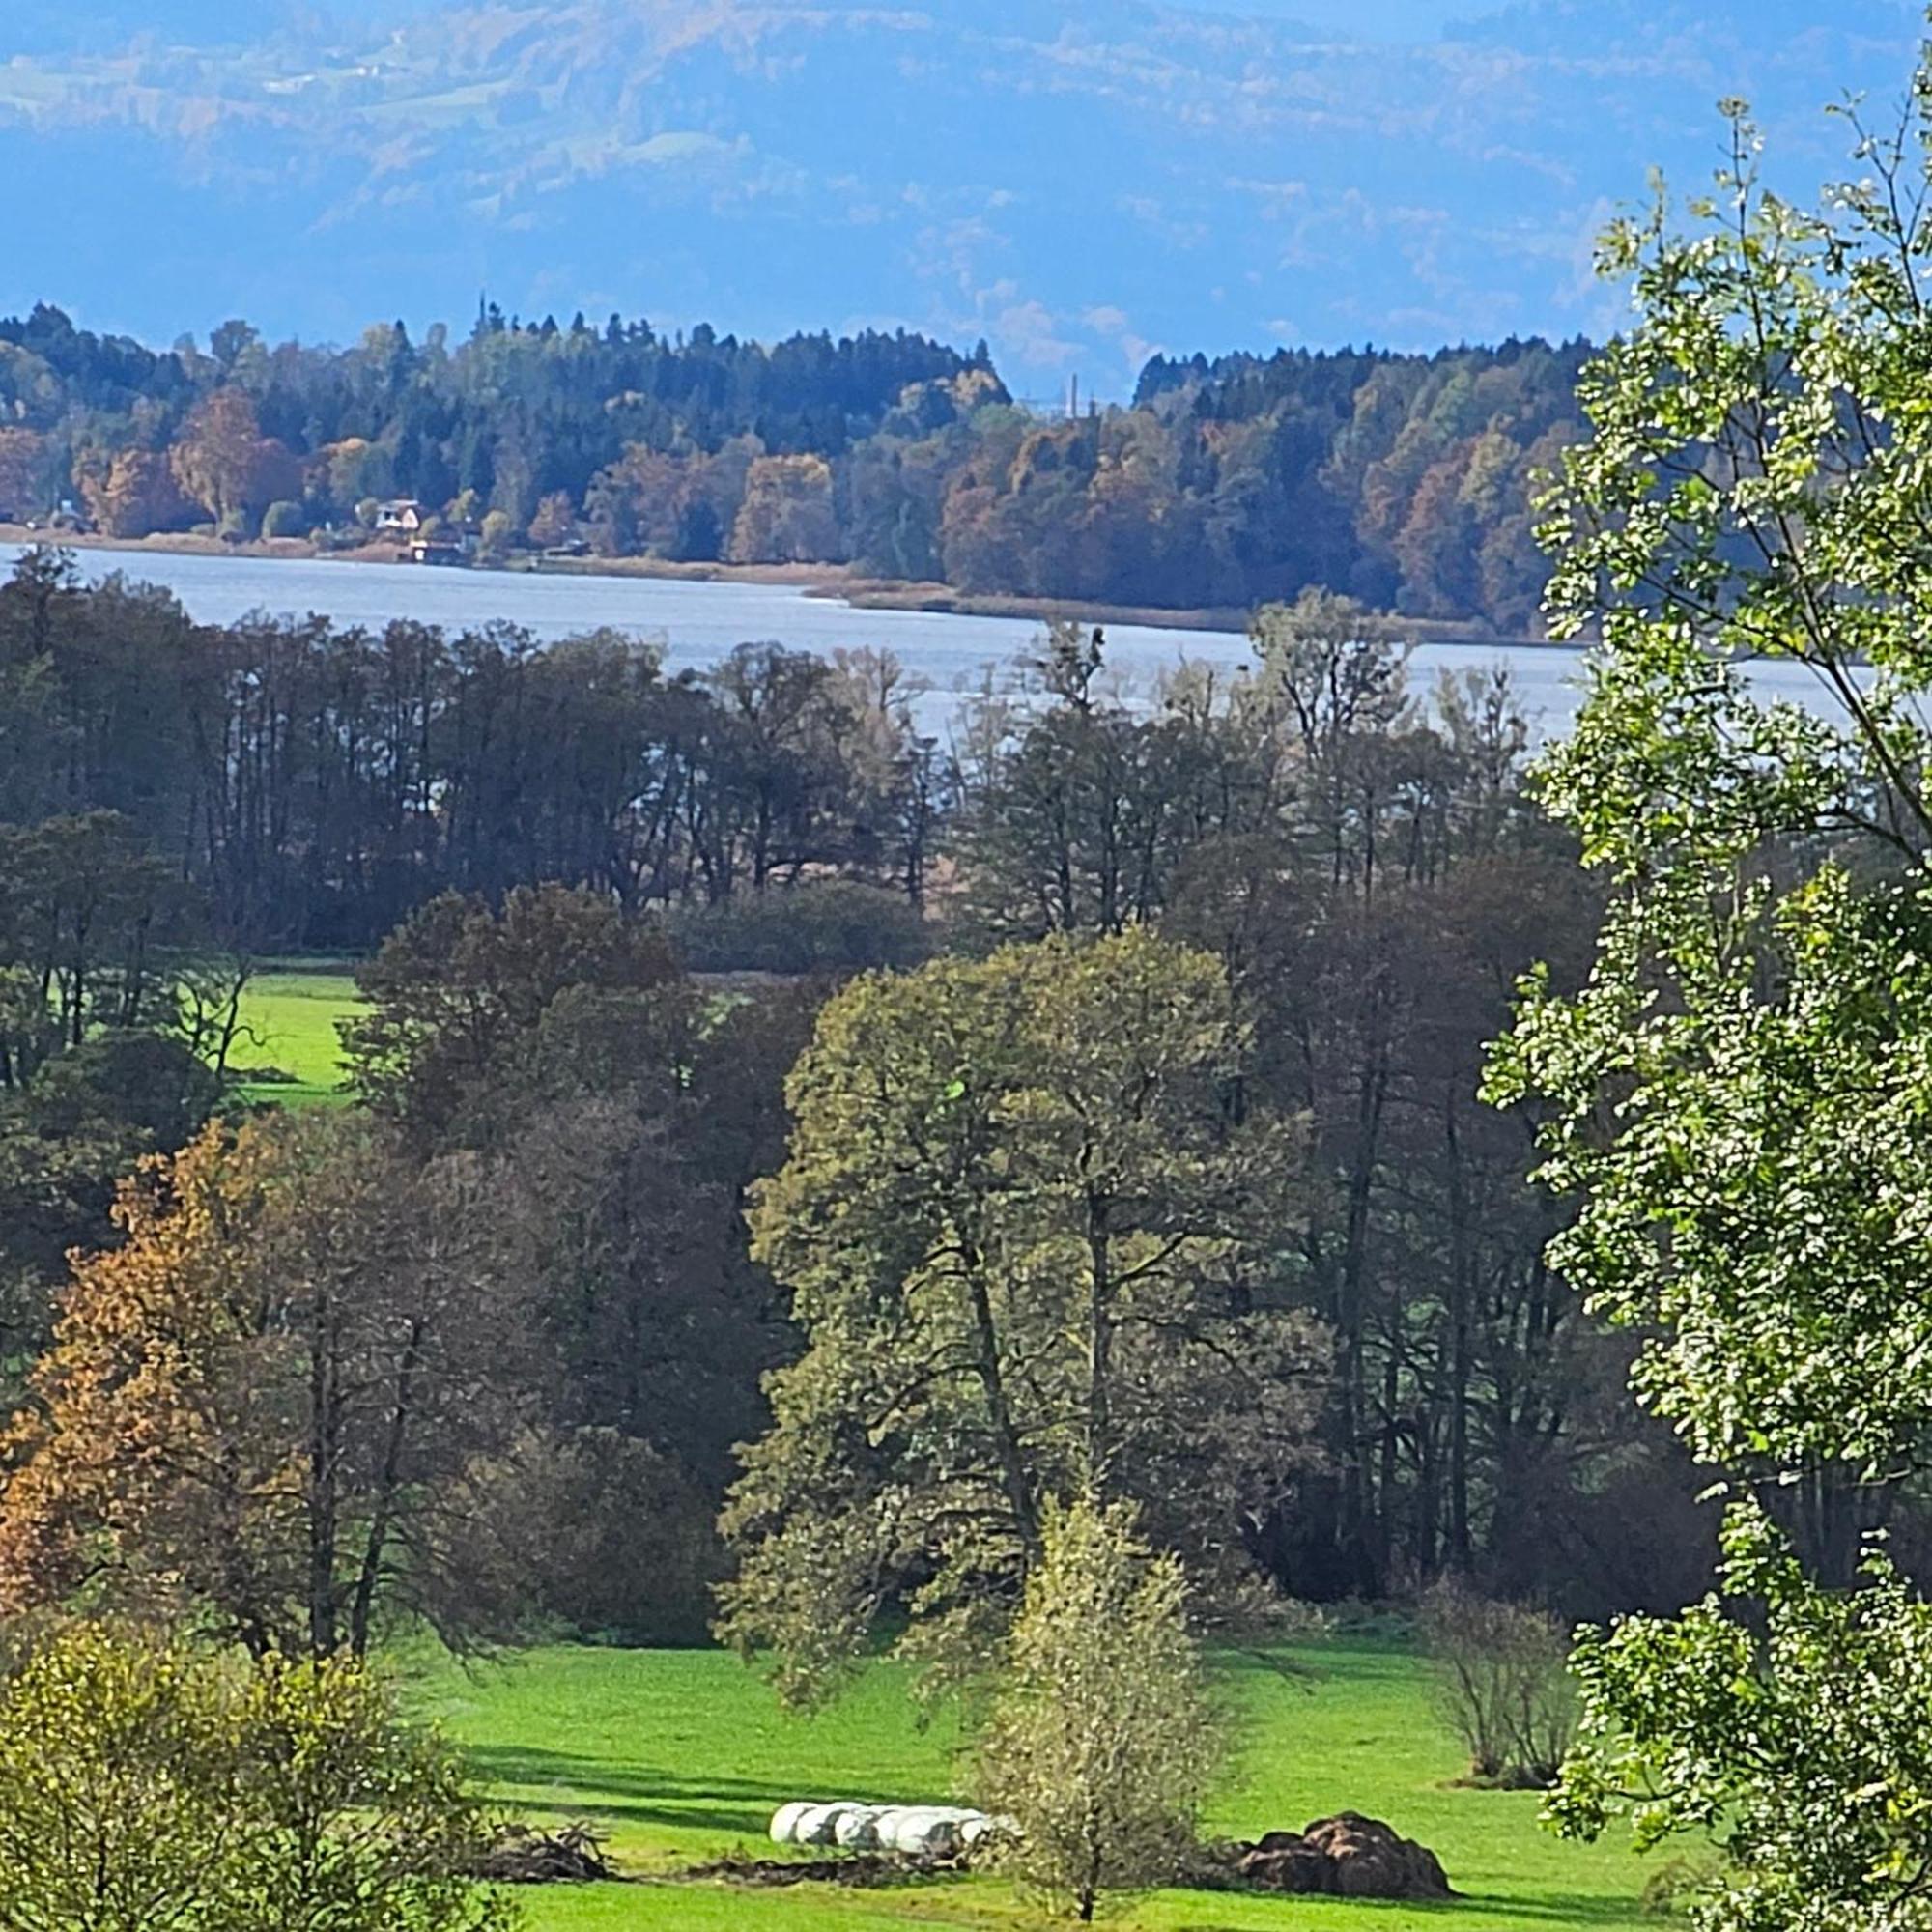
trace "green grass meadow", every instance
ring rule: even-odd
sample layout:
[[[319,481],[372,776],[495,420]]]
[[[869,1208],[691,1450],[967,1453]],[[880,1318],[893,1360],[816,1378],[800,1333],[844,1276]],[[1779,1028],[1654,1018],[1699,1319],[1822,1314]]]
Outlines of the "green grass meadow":
[[[896,1669],[878,1665],[832,1711],[810,1719],[785,1717],[756,1674],[717,1651],[641,1652],[553,1647],[470,1671],[440,1664],[418,1690],[511,1812],[538,1825],[591,1819],[627,1873],[662,1875],[738,1847],[764,1855],[770,1812],[793,1797],[942,1800],[953,1797],[956,1737],[948,1725],[920,1729]],[[1462,1899],[1443,1906],[1173,1891],[1133,1902],[1112,1921],[1147,1932],[1240,1932],[1272,1926],[1305,1932],[1438,1932],[1450,1927],[1634,1932],[1644,1866],[1623,1848],[1565,1845],[1537,1826],[1537,1796],[1458,1787],[1461,1753],[1436,1713],[1424,1667],[1397,1643],[1340,1639],[1294,1653],[1302,1677],[1243,1658],[1223,1664],[1242,1741],[1233,1783],[1209,1822],[1216,1833],[1249,1836],[1349,1807],[1374,1813],[1437,1850]],[[831,1928],[1033,1927],[1044,1922],[996,1880],[945,1880],[875,1891],[809,1884],[781,1889],[660,1880],[654,1883],[533,1889],[521,1893],[530,1932],[831,1932]]]
[[[351,967],[298,964],[274,965],[251,978],[242,1000],[242,1020],[248,1033],[235,1044],[233,1064],[245,1068],[274,1068],[292,1079],[243,1083],[242,1091],[248,1099],[293,1105],[340,1102],[343,1070],[336,1022],[361,1009]]]

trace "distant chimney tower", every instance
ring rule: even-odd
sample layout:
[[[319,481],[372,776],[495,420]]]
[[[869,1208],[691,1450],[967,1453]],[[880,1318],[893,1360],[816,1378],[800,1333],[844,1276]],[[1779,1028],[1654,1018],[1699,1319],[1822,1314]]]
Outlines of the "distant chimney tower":
[[[1076,371],[1069,380],[1068,420],[1077,420],[1079,412],[1078,405],[1078,377]]]

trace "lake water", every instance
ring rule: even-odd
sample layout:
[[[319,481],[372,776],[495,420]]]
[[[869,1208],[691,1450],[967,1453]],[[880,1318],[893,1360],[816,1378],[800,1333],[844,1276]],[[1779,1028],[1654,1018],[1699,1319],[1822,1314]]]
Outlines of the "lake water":
[[[402,617],[457,629],[508,620],[546,641],[608,626],[661,641],[672,668],[705,667],[745,641],[768,641],[826,654],[839,647],[889,649],[937,696],[921,709],[928,726],[952,708],[936,696],[978,689],[987,670],[1003,671],[1040,636],[1037,620],[916,611],[862,610],[787,585],[435,568],[301,558],[280,559],[81,550],[79,567],[93,581],[114,572],[170,589],[198,622],[228,623],[251,612],[324,614],[341,624],[373,627]],[[1415,683],[1427,686],[1439,669],[1484,668],[1501,659],[1509,662],[1520,703],[1541,735],[1566,728],[1577,708],[1580,653],[1572,647],[1473,643],[1424,643],[1410,662]],[[1111,624],[1107,629],[1110,667],[1127,690],[1149,690],[1162,673],[1189,661],[1235,668],[1251,662],[1246,639],[1234,633]],[[1765,692],[1816,702],[1818,686],[1801,668],[1781,663],[1761,667],[1752,680]],[[23,547],[0,544],[0,570],[11,570]]]

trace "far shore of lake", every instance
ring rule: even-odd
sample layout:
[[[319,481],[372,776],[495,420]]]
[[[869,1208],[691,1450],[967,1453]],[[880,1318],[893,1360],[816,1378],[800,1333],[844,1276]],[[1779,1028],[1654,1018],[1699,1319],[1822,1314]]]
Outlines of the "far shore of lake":
[[[1246,631],[1251,613],[1236,608],[1174,609],[993,593],[968,593],[940,582],[878,579],[836,563],[749,564],[682,561],[645,556],[540,557],[533,553],[516,553],[504,560],[461,566],[475,573],[601,576],[674,582],[725,582],[790,586],[815,598],[838,601],[860,610],[918,611],[948,615],[1137,626],[1239,634]],[[0,522],[0,544],[46,544],[79,551],[277,560],[395,564],[408,562],[404,549],[393,542],[373,542],[352,549],[325,548],[306,538],[230,540],[185,533],[158,533],[143,538],[118,538]],[[1401,619],[1403,631],[1419,641],[1483,643],[1511,648],[1545,643],[1547,639],[1499,636],[1479,624],[1422,618]]]

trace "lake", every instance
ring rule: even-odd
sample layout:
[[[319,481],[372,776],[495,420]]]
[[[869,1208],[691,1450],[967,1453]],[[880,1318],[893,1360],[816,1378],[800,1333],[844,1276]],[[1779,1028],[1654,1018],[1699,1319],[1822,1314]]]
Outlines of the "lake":
[[[745,641],[770,641],[825,654],[840,647],[889,649],[937,695],[977,690],[988,670],[1007,669],[1041,634],[1037,620],[919,611],[863,610],[788,585],[556,573],[476,571],[302,558],[234,557],[87,549],[76,553],[83,575],[94,581],[115,572],[170,589],[198,622],[228,623],[251,612],[322,613],[341,624],[373,627],[404,617],[454,630],[508,620],[546,641],[607,626],[661,641],[671,668],[703,668]],[[1564,729],[1577,709],[1580,652],[1569,646],[1428,642],[1418,647],[1411,662],[1415,682],[1427,686],[1440,669],[1483,668],[1502,659],[1510,664],[1520,700],[1540,735]],[[1164,627],[1108,625],[1109,665],[1126,689],[1144,691],[1183,661],[1236,667],[1251,662],[1247,639],[1237,634]],[[1780,662],[1759,668],[1752,680],[1763,692],[1816,702],[1817,685],[1801,668]],[[929,729],[952,707],[935,702],[921,708]],[[11,570],[23,547],[0,544],[0,570]]]

